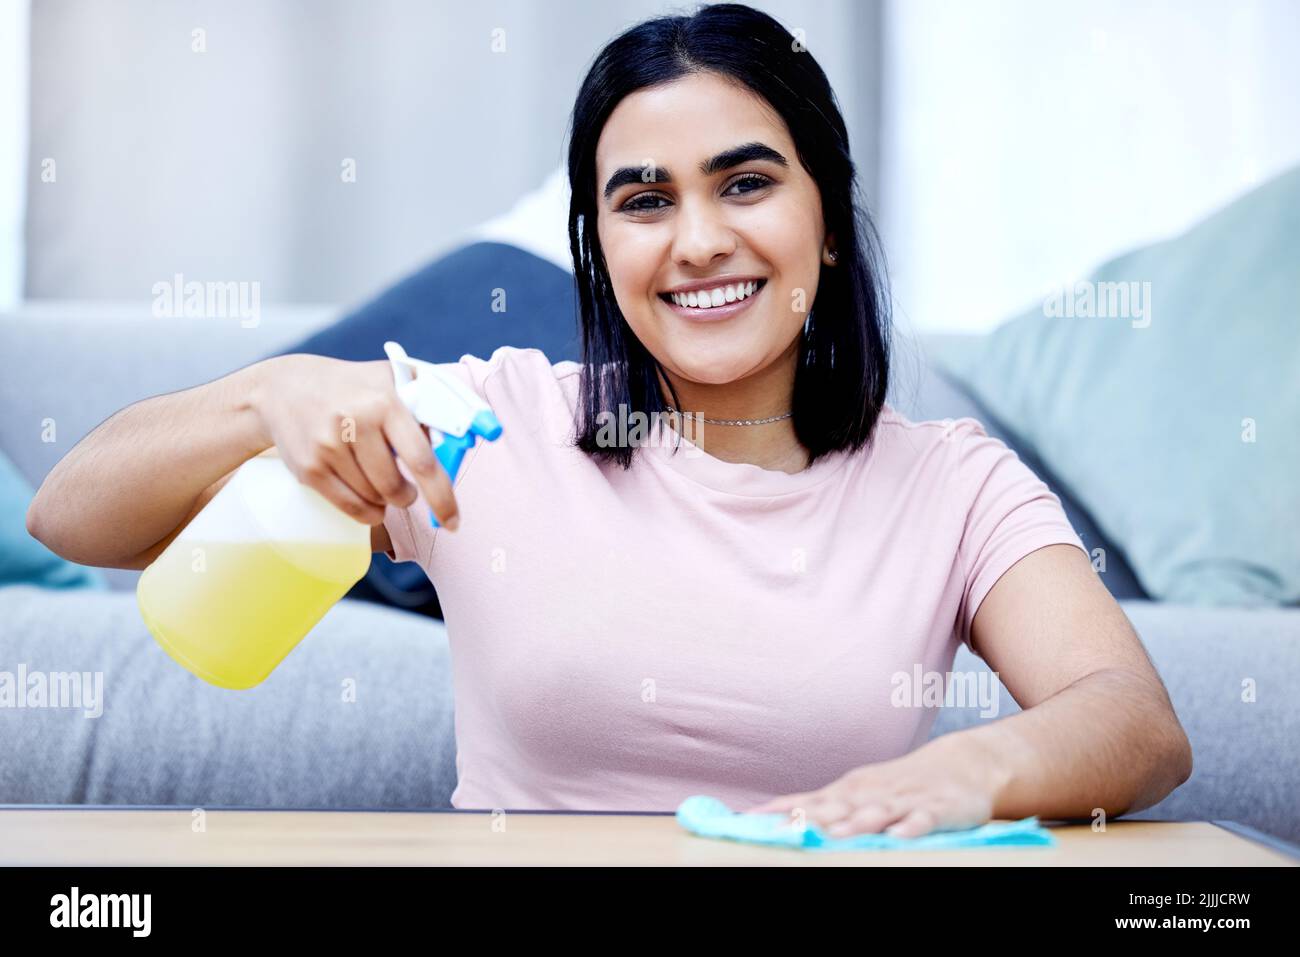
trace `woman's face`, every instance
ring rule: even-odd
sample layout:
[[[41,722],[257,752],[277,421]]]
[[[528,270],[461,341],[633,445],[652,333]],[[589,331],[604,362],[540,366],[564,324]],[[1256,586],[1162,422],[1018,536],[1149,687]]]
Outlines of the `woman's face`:
[[[596,149],[598,233],[617,303],[634,333],[667,370],[692,383],[718,385],[735,382],[762,370],[783,357],[794,359],[804,320],[814,301],[826,238],[819,190],[798,159],[785,124],[766,102],[750,91],[710,72],[639,91],[621,101],[606,123]],[[732,279],[757,280],[762,284],[750,302],[728,303],[720,309],[679,307],[665,300],[665,294],[684,285],[726,289]],[[702,165],[739,147],[760,144],[775,153],[703,172]]]

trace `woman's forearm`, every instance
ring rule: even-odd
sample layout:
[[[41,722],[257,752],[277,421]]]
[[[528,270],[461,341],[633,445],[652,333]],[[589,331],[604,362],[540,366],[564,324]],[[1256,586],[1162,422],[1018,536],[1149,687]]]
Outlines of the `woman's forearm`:
[[[1109,817],[1145,808],[1157,803],[1191,775],[1192,759],[1189,744],[1162,690],[1134,674],[1118,670],[1104,670],[1090,674],[1032,708],[1009,717],[934,739],[930,745],[961,750],[964,756],[985,763],[995,778],[994,818],[1017,819],[1033,815],[1046,819],[1089,818],[1100,807]]]
[[[82,565],[120,567],[167,536],[183,520],[207,487],[270,445],[250,399],[272,359],[252,364],[204,385],[142,400],[117,412],[75,445],[46,477],[28,509],[27,526],[30,533],[57,554]]]

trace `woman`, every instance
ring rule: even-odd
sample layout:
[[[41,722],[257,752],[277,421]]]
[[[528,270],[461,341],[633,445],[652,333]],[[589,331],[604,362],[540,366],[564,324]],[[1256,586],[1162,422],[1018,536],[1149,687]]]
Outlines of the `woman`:
[[[1058,819],[1151,806],[1190,775],[1190,747],[1156,673],[1049,490],[974,420],[911,423],[888,406],[888,300],[868,218],[860,211],[845,127],[825,77],[811,55],[771,18],[741,5],[721,5],[640,24],[606,46],[589,71],[575,105],[569,157],[571,242],[581,307],[585,362],[551,363],[540,351],[505,348],[445,365],[491,403],[506,428],[500,442],[475,447],[452,488],[429,450],[428,437],[396,400],[386,361],[352,363],[299,354],[272,358],[185,392],[150,399],[120,412],[80,443],[48,477],[29,512],[29,529],[60,554],[85,564],[146,567],[243,461],[274,444],[298,479],[371,528],[374,549],[423,565],[441,595],[452,647],[458,745],[456,807],[672,810],[686,795],[708,793],[744,809],[794,812],[838,835],[886,830],[905,837],[1033,814]],[[927,741],[935,713],[929,678],[945,679],[960,641],[989,661],[1024,712]]]

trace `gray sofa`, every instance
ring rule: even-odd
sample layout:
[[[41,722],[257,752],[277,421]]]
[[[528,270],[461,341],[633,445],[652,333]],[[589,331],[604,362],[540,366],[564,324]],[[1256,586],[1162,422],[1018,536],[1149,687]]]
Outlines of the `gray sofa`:
[[[113,591],[47,591],[28,586],[0,587],[0,670],[102,672],[104,685],[102,716],[57,709],[0,709],[0,803],[103,804],[333,808],[446,808],[455,783],[455,748],[447,639],[440,621],[350,599],[338,604],[262,686],[243,692],[222,691],[191,676],[167,657],[141,624],[133,592],[136,572],[109,571]],[[1300,672],[1300,610],[1210,609],[1131,600],[1122,603],[1165,681],[1195,750],[1193,777],[1158,806],[1132,816],[1145,819],[1234,821],[1296,843],[1300,835],[1300,703],[1290,697],[1290,678]],[[151,318],[147,304],[136,307],[49,303],[0,317],[0,349],[7,371],[0,383],[0,447],[35,486],[76,441],[115,410],[144,397],[208,381],[290,343],[333,318],[329,309],[265,309],[256,328],[243,328],[237,320]],[[917,419],[972,414],[962,398],[925,369],[926,340],[903,345],[894,404]],[[975,709],[945,708],[936,722],[935,734],[949,733],[983,720]],[[953,668],[973,671],[986,667],[962,648]],[[1255,701],[1243,702],[1242,685],[1249,678],[1258,686]],[[57,442],[40,441],[48,419],[57,423]],[[1018,710],[1003,688],[1001,716]],[[355,701],[342,693],[348,680],[355,684]]]

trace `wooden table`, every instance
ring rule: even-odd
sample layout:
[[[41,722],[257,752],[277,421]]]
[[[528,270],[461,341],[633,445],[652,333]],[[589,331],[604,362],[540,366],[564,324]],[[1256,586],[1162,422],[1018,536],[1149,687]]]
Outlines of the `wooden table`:
[[[1300,861],[1276,848],[1234,832],[1233,825],[1203,822],[1171,823],[1119,821],[1096,833],[1087,825],[1049,825],[1060,843],[1055,847],[813,853],[697,837],[683,830],[669,814],[574,814],[550,812],[509,812],[494,818],[489,812],[455,811],[407,812],[209,809],[203,812],[202,830],[195,830],[196,813],[186,809],[0,805],[0,864],[54,866],[219,865],[674,865],[915,866],[1296,866]]]

